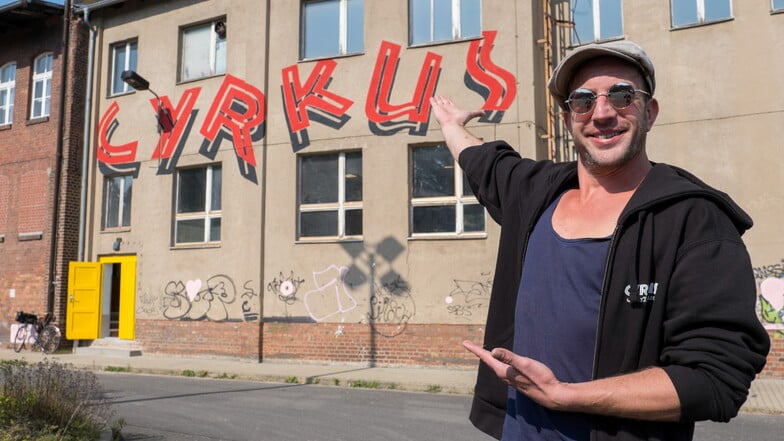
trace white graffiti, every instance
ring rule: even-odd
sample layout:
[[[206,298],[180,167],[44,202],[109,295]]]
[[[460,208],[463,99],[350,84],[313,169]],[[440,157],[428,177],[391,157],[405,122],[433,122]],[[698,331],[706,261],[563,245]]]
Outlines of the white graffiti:
[[[314,320],[319,322],[338,314],[349,312],[357,307],[357,302],[347,291],[345,287],[344,280],[345,276],[349,269],[348,267],[340,267],[332,265],[322,271],[312,273],[316,289],[308,292],[304,296],[304,304],[309,315]]]

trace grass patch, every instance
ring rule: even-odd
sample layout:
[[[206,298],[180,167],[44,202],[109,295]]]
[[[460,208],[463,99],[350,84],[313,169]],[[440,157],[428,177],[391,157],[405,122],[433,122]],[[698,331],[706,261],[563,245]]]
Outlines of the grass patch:
[[[104,398],[102,388],[93,372],[74,369],[68,365],[45,360],[36,364],[29,364],[25,362],[9,361],[0,363],[0,441],[24,440],[37,441],[53,441],[57,440],[70,441],[98,439],[101,431],[105,429],[112,415],[110,403]]]
[[[225,372],[215,376],[214,378],[219,379],[236,379],[238,375],[234,374],[227,374]]]
[[[297,377],[295,376],[290,376],[285,379],[285,383],[293,384],[297,384],[299,381]]]
[[[112,372],[129,372],[131,371],[130,367],[110,366],[106,366],[103,371]]]
[[[442,391],[442,387],[438,385],[430,385],[426,388],[426,392],[435,393],[439,393]]]
[[[378,389],[380,385],[381,384],[377,381],[354,380],[349,383],[350,387],[355,388],[361,388]]]

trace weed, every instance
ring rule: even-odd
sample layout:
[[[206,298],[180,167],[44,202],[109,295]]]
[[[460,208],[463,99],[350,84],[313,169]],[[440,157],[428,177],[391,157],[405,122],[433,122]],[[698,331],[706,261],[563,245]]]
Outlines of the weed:
[[[355,381],[350,382],[350,387],[357,388],[361,388],[378,389],[380,385],[378,381],[355,380]]]
[[[215,376],[214,378],[219,379],[236,379],[238,375],[234,374],[227,374],[225,372]]]
[[[426,392],[436,393],[440,393],[442,391],[442,387],[438,385],[429,385],[426,390]]]
[[[19,439],[72,441],[88,439],[97,439],[112,415],[110,403],[103,397],[103,391],[94,372],[78,370],[56,362],[45,360],[36,364],[8,362],[0,363],[0,429],[2,441]]]
[[[113,372],[129,372],[131,371],[130,367],[109,366],[104,367],[104,371]]]
[[[340,380],[337,378],[333,378],[333,385],[336,386],[340,386]]]
[[[205,370],[201,370],[197,372],[196,373],[195,375],[201,378],[204,378],[208,376],[209,374],[209,372]]]
[[[181,371],[181,375],[187,377],[195,377],[196,375],[196,373],[192,370],[188,369]]]
[[[299,382],[298,378],[295,376],[290,376],[285,379],[285,383],[295,384]]]

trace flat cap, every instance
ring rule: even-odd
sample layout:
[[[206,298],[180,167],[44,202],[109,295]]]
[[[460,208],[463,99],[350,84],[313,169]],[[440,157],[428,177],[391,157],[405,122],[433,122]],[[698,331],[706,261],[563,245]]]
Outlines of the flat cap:
[[[655,73],[652,61],[639,45],[629,40],[618,40],[605,43],[593,43],[578,47],[563,58],[555,69],[548,83],[548,87],[553,97],[557,99],[562,108],[566,110],[565,102],[570,92],[569,85],[575,73],[582,64],[594,58],[605,56],[615,57],[627,62],[636,67],[640,72],[647,84],[650,94],[653,95],[655,88]]]

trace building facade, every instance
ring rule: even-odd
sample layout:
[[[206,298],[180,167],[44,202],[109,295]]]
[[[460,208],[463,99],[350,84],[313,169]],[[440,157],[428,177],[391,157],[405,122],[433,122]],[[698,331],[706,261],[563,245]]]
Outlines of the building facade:
[[[64,319],[68,262],[77,259],[78,214],[80,195],[80,163],[84,122],[84,62],[79,58],[86,53],[81,26],[72,22],[71,15],[64,6],[35,0],[5,2],[0,8],[0,37],[4,42],[0,48],[0,337],[6,342],[16,334],[15,314],[21,310],[36,314],[52,313],[60,325]]]
[[[463,107],[482,109],[486,114],[468,125],[482,139],[506,139],[526,157],[562,160],[574,157],[556,107],[548,97],[545,84],[553,65],[572,47],[590,41],[626,38],[642,43],[657,65],[657,92],[662,111],[648,141],[651,159],[683,166],[735,198],[754,218],[757,226],[745,236],[759,281],[760,317],[775,338],[766,376],[784,376],[781,314],[784,298],[781,248],[782,166],[776,159],[782,133],[784,61],[773,56],[784,47],[780,2],[712,2],[682,0],[654,9],[640,1],[541,1],[466,0],[447,2],[334,0],[326,1],[181,0],[158,2],[105,0],[76,5],[90,33],[91,146],[83,261],[72,264],[65,336],[82,344],[114,338],[133,342],[145,351],[229,356],[265,360],[342,361],[368,364],[475,365],[475,358],[460,347],[462,339],[482,340],[500,230],[480,207],[442,143],[427,100],[433,94],[450,95]]]

